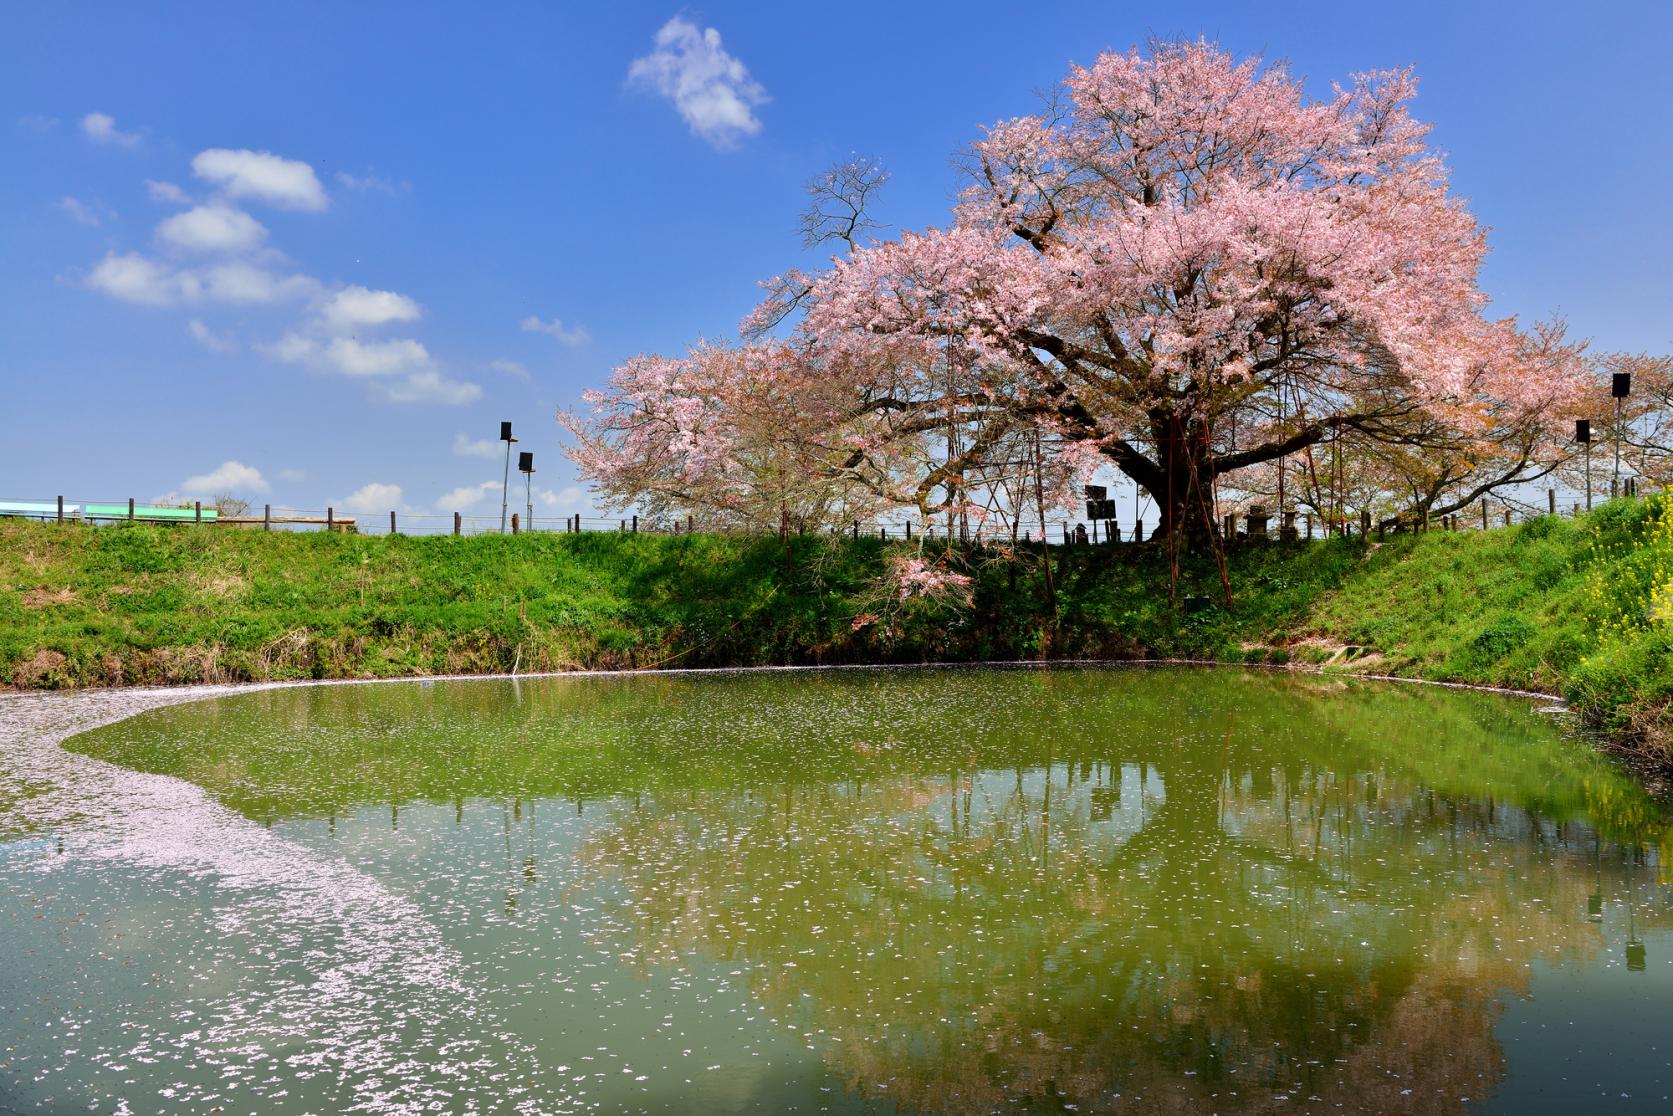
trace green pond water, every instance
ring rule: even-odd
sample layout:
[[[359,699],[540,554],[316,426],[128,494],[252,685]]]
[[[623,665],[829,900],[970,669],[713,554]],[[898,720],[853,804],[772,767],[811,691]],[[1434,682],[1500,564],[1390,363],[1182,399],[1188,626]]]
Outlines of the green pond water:
[[[1501,696],[1273,673],[1175,669],[774,672],[331,686],[253,692],[155,710],[74,738],[0,789],[0,1112],[1204,1113],[1673,1111],[1673,832],[1667,810],[1528,702]]]

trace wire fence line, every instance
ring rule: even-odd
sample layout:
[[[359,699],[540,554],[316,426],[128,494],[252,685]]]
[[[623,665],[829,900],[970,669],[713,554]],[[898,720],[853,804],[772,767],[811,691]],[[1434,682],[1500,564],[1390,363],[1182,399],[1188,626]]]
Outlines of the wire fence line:
[[[674,535],[695,532],[774,536],[776,531],[698,524],[694,518],[654,520],[631,514],[616,518],[582,513],[530,516],[526,507],[503,518],[498,514],[388,512],[265,504],[260,507],[193,504],[147,504],[131,498],[119,501],[78,501],[59,496],[44,500],[0,500],[0,518],[100,525],[140,522],[213,527],[220,530],[326,530],[375,536],[458,536],[491,534],[620,532]],[[1037,523],[1033,528],[993,520],[973,522],[900,518],[857,520],[825,527],[818,533],[901,541],[915,540],[1010,545],[1042,541]],[[1319,540],[1337,535],[1362,536],[1385,532],[1366,510],[1356,515],[1328,516],[1291,509],[1275,516],[1258,504],[1243,511],[1221,515],[1215,533],[1224,540]],[[1147,530],[1142,505],[1135,523],[1048,517],[1044,540],[1049,546],[1142,542],[1159,532],[1159,524]],[[1524,504],[1484,499],[1470,509],[1431,519],[1425,530],[1483,530],[1541,517]],[[1560,510],[1554,489],[1549,491],[1546,514],[1582,513],[1581,503]],[[1636,495],[1636,487],[1629,484],[1625,495]]]

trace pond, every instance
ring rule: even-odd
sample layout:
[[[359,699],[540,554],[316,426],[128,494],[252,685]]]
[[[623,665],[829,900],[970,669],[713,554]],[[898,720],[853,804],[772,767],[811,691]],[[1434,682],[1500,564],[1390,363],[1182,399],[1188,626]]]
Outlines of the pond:
[[[1673,1084],[1673,835],[1667,810],[1529,702],[1503,696],[1269,672],[1158,668],[861,670],[455,681],[268,689],[156,709],[68,740],[61,764],[0,787],[0,1111],[321,1113],[338,1111],[807,1113],[1668,1111]]]

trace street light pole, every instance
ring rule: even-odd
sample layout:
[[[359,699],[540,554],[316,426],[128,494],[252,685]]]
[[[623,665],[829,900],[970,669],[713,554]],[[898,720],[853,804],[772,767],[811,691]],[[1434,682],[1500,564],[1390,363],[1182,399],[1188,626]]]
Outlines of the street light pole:
[[[501,421],[500,439],[505,442],[505,469],[502,481],[502,509],[501,534],[507,533],[508,491],[511,445],[518,440],[512,435],[512,424],[508,421]]]
[[[532,509],[532,475],[535,471],[533,463],[533,453],[524,451],[519,453],[519,469],[525,476],[526,523],[528,530],[532,531],[534,519]]]
[[[1575,423],[1575,440],[1584,446],[1586,506],[1588,513],[1592,510],[1592,493],[1590,461],[1591,432],[1589,419],[1577,419]]]
[[[1622,436],[1622,415],[1624,399],[1630,394],[1631,373],[1614,373],[1612,377],[1611,393],[1615,400],[1616,412],[1616,420],[1614,434],[1614,466],[1611,484],[1611,499],[1619,495],[1620,456]]]

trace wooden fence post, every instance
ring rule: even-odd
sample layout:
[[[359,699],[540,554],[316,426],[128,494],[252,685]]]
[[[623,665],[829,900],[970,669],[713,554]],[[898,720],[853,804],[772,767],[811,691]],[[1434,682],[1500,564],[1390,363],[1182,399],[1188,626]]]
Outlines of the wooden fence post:
[[[328,506],[326,521],[326,525],[328,532],[335,530],[334,513],[334,508]]]
[[[390,536],[397,534],[397,514],[395,510],[391,510],[390,515]]]
[[[64,499],[60,494],[57,498],[57,522],[61,524],[64,519]]]
[[[1555,489],[1548,489],[1548,514],[1553,516],[1557,515],[1557,509]]]
[[[271,527],[271,504],[264,504],[263,527],[263,531],[270,531]]]
[[[639,528],[639,516],[635,513],[632,517],[632,533],[637,533]]]
[[[458,537],[462,532],[462,514],[457,511],[453,515],[453,534]]]
[[[128,498],[127,518],[131,523],[135,518],[135,501],[133,497]]]
[[[1483,498],[1480,505],[1481,515],[1481,524],[1484,531],[1488,529],[1489,525],[1488,518],[1488,509],[1487,500]]]

